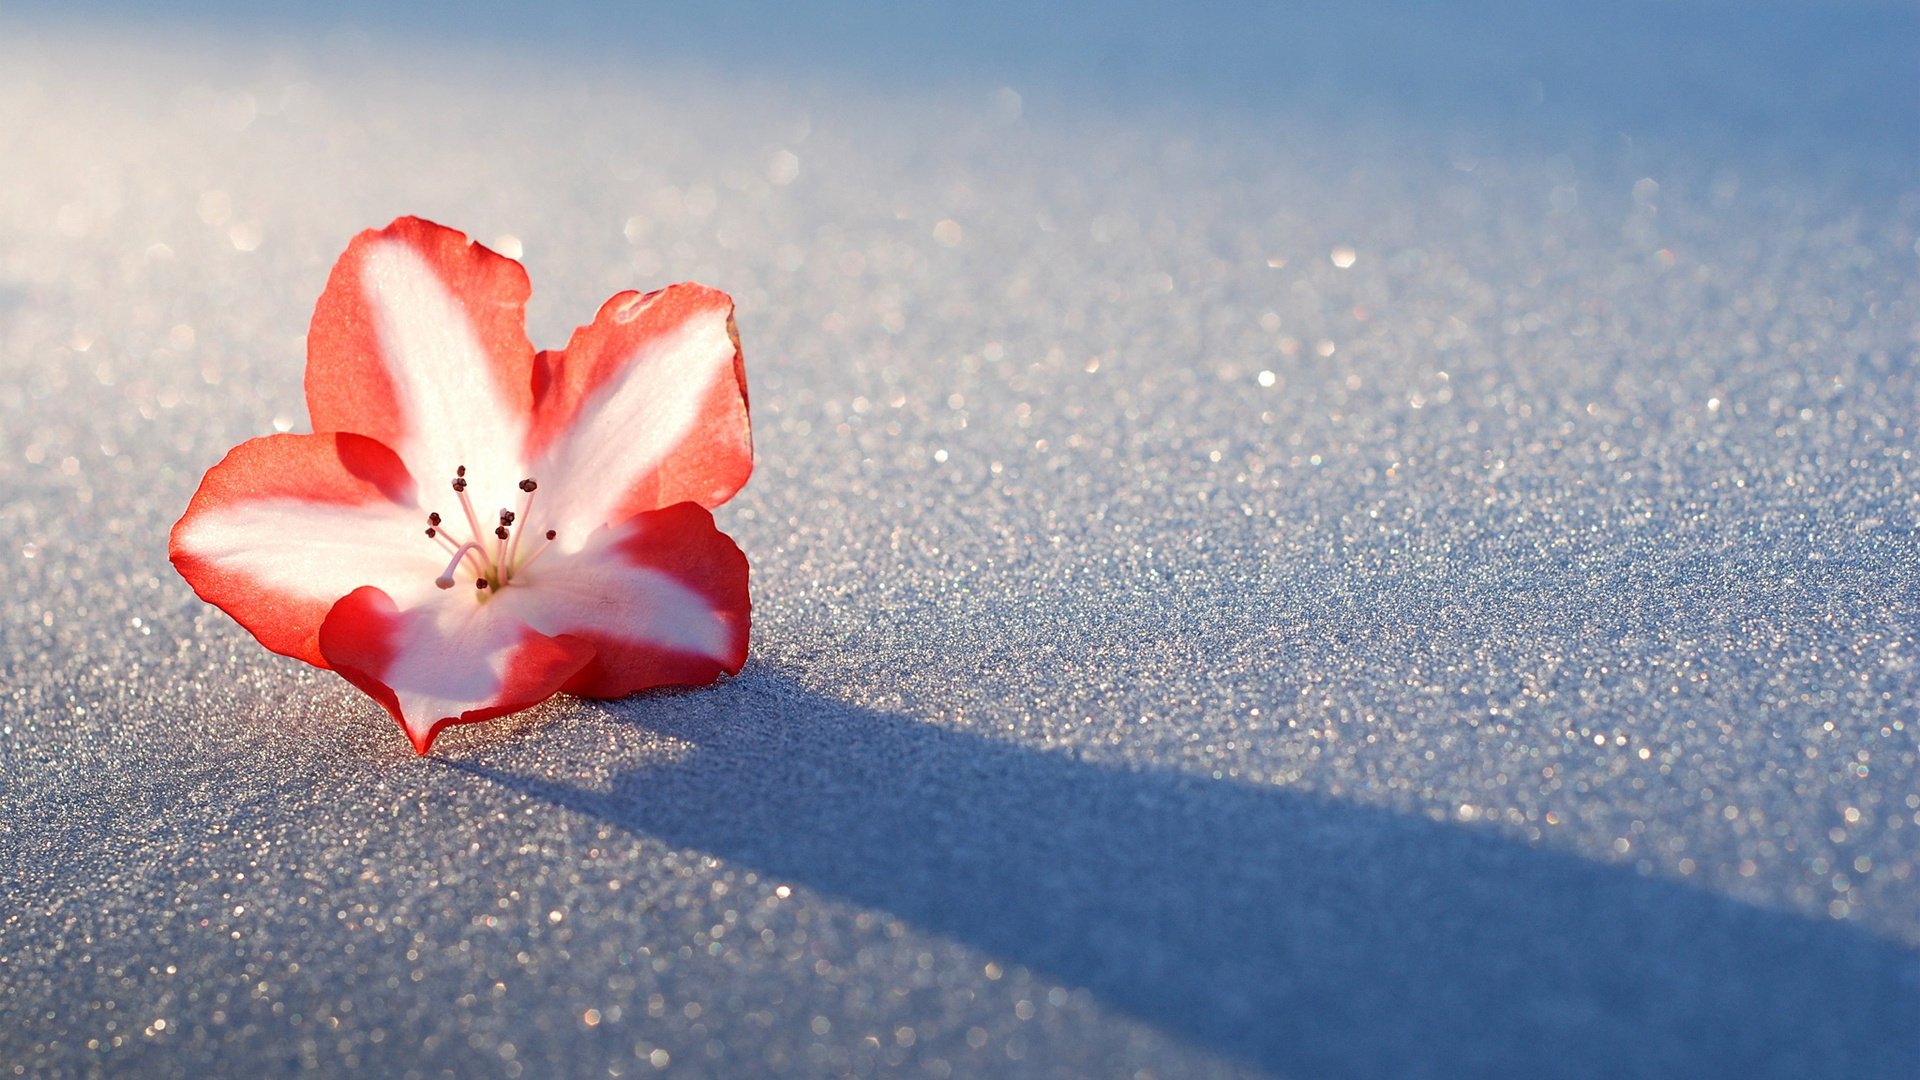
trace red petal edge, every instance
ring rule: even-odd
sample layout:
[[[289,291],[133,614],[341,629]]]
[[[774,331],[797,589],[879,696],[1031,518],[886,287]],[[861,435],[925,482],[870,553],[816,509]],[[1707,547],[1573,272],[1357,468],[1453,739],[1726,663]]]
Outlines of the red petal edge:
[[[379,501],[408,504],[414,501],[414,480],[396,454],[381,442],[358,434],[332,433],[309,435],[283,434],[250,439],[236,447],[208,471],[168,539],[171,563],[202,600],[224,610],[268,649],[326,670],[329,666],[317,643],[317,633],[337,597],[320,600],[274,592],[242,574],[223,568],[217,561],[191,553],[183,541],[190,524],[201,514],[250,501],[286,498],[326,504],[350,505]]]
[[[609,699],[656,687],[702,685],[739,672],[748,654],[751,606],[748,559],[734,541],[716,528],[711,512],[690,501],[636,516],[629,524],[638,527],[611,551],[630,563],[669,575],[682,585],[704,596],[727,626],[729,651],[723,660],[584,630],[566,630],[567,635],[592,643],[594,657],[561,688],[579,697]]]
[[[395,652],[402,614],[387,593],[370,586],[359,588],[333,606],[319,632],[320,646],[338,674],[386,708],[409,738],[418,754],[426,755],[439,732],[449,726],[482,722],[539,705],[558,692],[566,681],[592,659],[593,647],[583,640],[566,636],[549,636],[528,630],[509,662],[497,700],[482,708],[465,710],[459,716],[438,718],[424,733],[417,735],[408,727],[395,691],[383,679]]]
[[[400,446],[410,431],[405,406],[398,399],[363,286],[363,271],[369,247],[383,241],[400,241],[422,258],[464,310],[490,361],[500,395],[524,411],[531,409],[530,379],[533,350],[525,334],[524,309],[532,287],[521,264],[470,240],[465,234],[423,219],[400,217],[382,230],[366,230],[355,237],[335,265],[315,309],[307,337],[308,359],[304,384],[312,428],[317,431],[354,431]]]
[[[671,336],[695,318],[722,316],[733,346],[731,379],[718,379],[698,405],[699,418],[684,441],[672,450],[653,472],[637,480],[608,520],[617,521],[687,500],[711,508],[724,503],[744,486],[754,468],[745,370],[731,296],[706,286],[683,282],[646,294],[630,291],[619,293],[602,305],[591,324],[576,329],[563,350],[540,352],[533,368],[534,424],[528,436],[528,458],[533,461],[562,439],[597,393],[615,381],[649,376],[629,363],[646,343]]]

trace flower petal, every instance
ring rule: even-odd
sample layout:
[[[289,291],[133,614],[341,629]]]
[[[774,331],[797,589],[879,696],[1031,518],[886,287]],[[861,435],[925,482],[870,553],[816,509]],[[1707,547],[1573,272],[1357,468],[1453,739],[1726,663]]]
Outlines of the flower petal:
[[[537,630],[591,642],[596,655],[562,689],[584,697],[609,698],[656,686],[706,684],[724,673],[737,673],[747,654],[750,607],[747,560],[733,541],[716,529],[710,512],[690,502],[646,513],[596,533],[580,552],[552,552],[501,592],[494,602]]]
[[[355,434],[331,433],[312,435],[275,435],[243,442],[207,473],[169,538],[172,563],[202,599],[223,609],[272,651],[328,667],[314,639],[332,604],[358,586],[375,583],[398,597],[428,590],[446,560],[439,547],[423,535],[425,523],[416,505],[413,479],[393,451],[374,439]]]
[[[466,465],[479,482],[506,493],[524,475],[518,457],[531,404],[532,350],[524,331],[524,307],[531,288],[523,267],[452,230],[417,218],[402,217],[383,230],[360,233],[338,261],[316,308],[309,333],[305,387],[311,420],[315,431],[351,431],[377,438],[395,449],[423,484],[450,480],[457,466]]]
[[[483,721],[534,706],[552,696],[593,657],[593,646],[581,640],[543,635],[524,624],[501,604],[499,596],[482,603],[470,590],[448,591],[404,610],[379,588],[359,588],[334,605],[319,632],[319,646],[334,670],[382,704],[402,726],[419,754],[426,754],[438,732],[447,725]]]
[[[591,325],[577,329],[564,351],[541,353],[534,372],[535,418],[527,449],[536,479],[558,481],[547,507],[562,533],[582,536],[601,526],[686,500],[711,508],[729,499],[746,482],[753,465],[744,370],[728,295],[702,286],[682,283],[651,294],[621,293],[604,304]]]

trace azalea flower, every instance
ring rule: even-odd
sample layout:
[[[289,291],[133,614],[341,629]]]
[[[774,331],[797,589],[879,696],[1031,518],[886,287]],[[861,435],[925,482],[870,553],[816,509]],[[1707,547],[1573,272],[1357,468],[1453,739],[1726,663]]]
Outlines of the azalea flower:
[[[558,692],[608,699],[659,685],[703,684],[741,669],[750,625],[746,559],[709,513],[743,486],[753,468],[744,372],[729,296],[694,283],[614,296],[560,351],[534,352],[523,330],[529,282],[521,265],[424,219],[403,218],[355,238],[335,267],[310,324],[305,389],[313,433],[273,435],[244,442],[208,472],[170,538],[171,561],[200,597],[228,613],[270,650],[337,672],[389,710],[422,755],[446,725],[481,721],[534,706]]]

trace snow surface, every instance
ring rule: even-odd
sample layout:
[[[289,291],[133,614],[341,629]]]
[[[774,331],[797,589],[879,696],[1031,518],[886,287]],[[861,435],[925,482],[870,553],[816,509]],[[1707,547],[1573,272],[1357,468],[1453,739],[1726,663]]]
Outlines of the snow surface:
[[[11,6],[0,24],[0,986],[0,1075],[755,1076],[1920,1076],[1920,379],[1920,79],[1910,5],[1657,5],[1214,9],[1181,17],[1151,5],[839,6],[815,20],[754,2],[658,13],[348,5],[357,23],[204,2],[192,18],[140,23],[133,5]],[[420,760],[387,715],[335,677],[268,654],[171,573],[164,538],[204,469],[249,435],[304,428],[302,333],[331,263],[353,233],[407,212],[459,227],[528,264],[534,342],[555,347],[612,292],[694,278],[736,296],[756,419],[758,474],[720,518],[754,560],[754,659],[725,685],[606,703],[559,702],[517,719],[450,731]]]

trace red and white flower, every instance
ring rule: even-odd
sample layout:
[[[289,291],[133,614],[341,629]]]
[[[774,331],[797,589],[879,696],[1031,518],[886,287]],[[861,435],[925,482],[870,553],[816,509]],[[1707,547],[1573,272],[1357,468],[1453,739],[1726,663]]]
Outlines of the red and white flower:
[[[314,435],[273,435],[244,442],[208,472],[170,537],[171,560],[201,598],[222,608],[270,650],[337,672],[389,709],[423,755],[443,726],[485,720],[533,706],[558,692],[605,699],[660,685],[705,683],[742,667],[749,637],[748,562],[709,513],[747,482],[753,462],[744,373],[729,296],[693,283],[615,296],[558,351],[534,352],[523,330],[529,282],[521,265],[424,219],[404,218],[355,238],[334,269],[310,325],[305,388]]]

